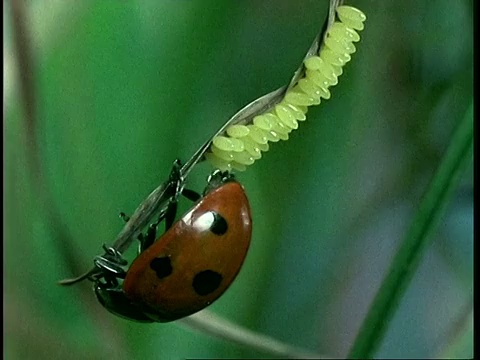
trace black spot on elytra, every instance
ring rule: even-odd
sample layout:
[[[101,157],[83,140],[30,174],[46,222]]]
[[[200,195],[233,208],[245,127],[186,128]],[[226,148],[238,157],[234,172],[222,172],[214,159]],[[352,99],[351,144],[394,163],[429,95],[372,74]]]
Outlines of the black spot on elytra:
[[[169,276],[172,272],[173,268],[172,269],[171,261],[169,257],[163,257],[159,258],[156,258],[152,260],[150,264],[150,268],[155,271],[158,278],[162,279]]]
[[[196,293],[203,296],[211,293],[216,290],[219,286],[222,280],[222,275],[214,271],[210,270],[202,271],[195,275],[192,285]]]
[[[214,215],[214,220],[210,227],[210,231],[216,235],[222,235],[226,233],[228,229],[228,225],[226,220],[219,214],[213,211],[212,210],[213,217]]]

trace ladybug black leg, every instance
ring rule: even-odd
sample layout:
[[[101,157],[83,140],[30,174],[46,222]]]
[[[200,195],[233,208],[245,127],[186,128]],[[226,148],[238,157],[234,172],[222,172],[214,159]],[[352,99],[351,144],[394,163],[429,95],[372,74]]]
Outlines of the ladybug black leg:
[[[158,223],[154,225],[153,225],[147,230],[146,234],[140,234],[137,238],[139,241],[139,246],[138,253],[140,253],[150,246],[154,241],[155,239],[156,227]],[[129,221],[130,217],[124,213],[122,211],[119,215],[119,216],[125,223]],[[152,226],[154,226],[154,228],[152,231]]]
[[[156,230],[158,223],[156,223],[150,225],[146,233],[138,236],[138,239],[140,243],[139,246],[139,253],[143,252],[145,250],[151,245],[152,245],[156,238]]]
[[[107,310],[116,315],[132,320],[140,322],[154,322],[154,320],[144,313],[139,307],[126,297],[123,291],[122,286],[118,279],[124,279],[126,272],[122,269],[127,263],[116,249],[104,247],[106,253],[102,256],[97,256],[94,261],[97,267],[102,270],[101,274],[94,277],[94,290],[98,300]]]
[[[175,218],[177,210],[177,201],[171,200],[165,212],[159,218],[156,222],[150,225],[146,233],[139,236],[138,238],[140,242],[140,246],[139,251],[142,252],[151,245],[156,239],[156,231],[159,224],[165,219],[165,232],[173,225]]]
[[[172,168],[170,175],[170,180],[175,181],[177,181],[180,177],[180,170],[182,166],[180,159],[175,159],[173,163]]]
[[[155,223],[151,224],[146,233],[138,236],[139,243],[139,253],[140,253],[149,247],[155,241],[156,231],[157,227],[161,221],[165,220],[165,231],[167,231],[174,223],[177,211],[178,204],[178,199],[180,195],[184,195],[188,199],[195,202],[201,198],[201,195],[192,190],[183,188],[184,180],[181,176],[180,172],[182,165],[179,159],[176,159],[173,163],[169,179],[170,199],[166,209]],[[130,218],[122,212],[120,216],[126,223]]]
[[[119,216],[126,224],[130,219],[130,217],[123,212],[120,212]]]
[[[176,201],[174,201],[170,203],[167,209],[165,216],[165,231],[167,231],[173,224],[176,216],[178,204]]]
[[[145,245],[146,242],[145,235],[141,234],[136,238],[139,240],[139,244],[138,253],[140,253],[150,245]],[[123,212],[120,212],[119,216],[126,224],[130,219],[130,217]]]
[[[201,197],[202,196],[198,193],[192,190],[188,189],[184,189],[182,192],[182,195],[186,197],[188,199],[194,202],[197,202]]]
[[[139,242],[138,247],[138,251],[137,255],[139,255],[142,251],[146,249],[145,245],[145,239],[146,235],[142,234],[140,234],[137,238]]]
[[[95,283],[94,288],[95,293],[98,300],[108,311],[118,316],[134,321],[150,323],[154,321],[149,317],[134,303],[126,297],[121,286],[118,285],[113,287],[108,284],[104,284],[99,281]]]
[[[108,248],[104,245],[105,254],[103,256],[99,256],[95,257],[94,262],[96,267],[102,270],[101,278],[105,279],[108,283],[112,283],[114,281],[112,279],[120,278],[124,278],[126,273],[124,268],[128,263],[121,255],[118,251],[113,248]]]

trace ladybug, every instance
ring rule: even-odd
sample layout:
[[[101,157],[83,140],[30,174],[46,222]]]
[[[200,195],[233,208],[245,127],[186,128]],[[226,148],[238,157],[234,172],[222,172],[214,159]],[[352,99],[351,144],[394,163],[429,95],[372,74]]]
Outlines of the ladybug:
[[[119,252],[113,248],[106,249],[106,254],[95,259],[96,268],[103,270],[94,279],[94,290],[98,300],[107,310],[121,317],[140,322],[169,322],[185,317],[205,308],[221,296],[231,284],[239,272],[247,253],[251,239],[252,223],[249,203],[243,188],[229,173],[217,171],[210,176],[204,193],[191,209],[176,222],[172,224],[177,201],[173,201],[165,216],[160,217],[159,221],[151,226],[145,235],[140,235],[140,252],[126,272],[122,268],[127,264]],[[168,230],[154,242],[156,227],[165,217]],[[194,198],[193,192],[189,191],[189,198]]]

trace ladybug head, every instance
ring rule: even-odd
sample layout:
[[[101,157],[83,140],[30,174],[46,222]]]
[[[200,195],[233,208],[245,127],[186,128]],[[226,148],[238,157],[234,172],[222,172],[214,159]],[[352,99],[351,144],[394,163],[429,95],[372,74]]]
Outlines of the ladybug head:
[[[227,171],[224,171],[216,170],[211,174],[210,174],[207,180],[207,185],[204,190],[203,195],[204,196],[210,192],[214,190],[228,182],[235,181],[235,176],[231,173]]]

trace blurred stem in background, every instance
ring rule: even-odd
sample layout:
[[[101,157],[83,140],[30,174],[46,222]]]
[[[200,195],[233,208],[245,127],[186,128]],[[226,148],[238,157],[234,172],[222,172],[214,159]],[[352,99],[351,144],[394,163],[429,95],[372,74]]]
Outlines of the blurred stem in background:
[[[432,234],[436,229],[442,217],[445,213],[452,196],[457,188],[467,167],[471,165],[473,157],[473,102],[472,102],[452,137],[450,145],[419,206],[417,213],[414,217],[409,230],[394,257],[389,270],[370,308],[349,354],[349,358],[372,358],[381,343],[389,324],[407,287],[412,279],[427,248],[434,238]]]

